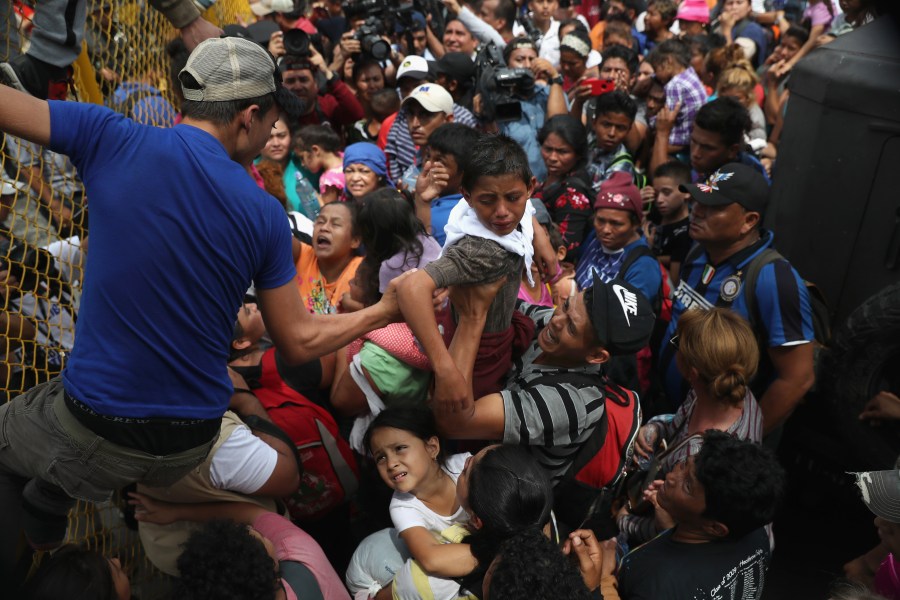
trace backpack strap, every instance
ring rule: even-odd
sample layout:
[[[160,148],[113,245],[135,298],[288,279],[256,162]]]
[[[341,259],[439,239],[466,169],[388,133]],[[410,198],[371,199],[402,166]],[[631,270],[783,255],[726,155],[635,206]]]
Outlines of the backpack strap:
[[[569,384],[579,389],[590,387],[597,387],[606,401],[611,397],[605,392],[607,383],[601,374],[592,374],[575,371],[561,371],[559,372],[542,375],[528,382],[529,386],[539,384]],[[571,478],[593,458],[604,444],[608,430],[607,410],[605,410],[600,420],[592,429],[590,435],[577,451],[574,459],[566,473],[564,478]]]
[[[607,170],[608,170],[614,166],[624,163],[630,163],[634,168],[634,161],[630,153],[626,153],[616,156],[608,165]]]
[[[328,456],[339,482],[345,493],[345,497],[350,497],[356,492],[359,486],[357,477],[341,453],[336,439],[327,428],[319,419],[314,419],[324,448]]]
[[[703,250],[702,246],[698,243],[694,243],[689,250],[681,264],[684,266],[686,266],[692,263],[702,254]]]
[[[253,431],[258,431],[276,438],[289,447],[292,451],[297,464],[298,470],[302,475],[303,469],[303,463],[298,449],[294,441],[279,427],[273,422],[251,414],[252,415],[241,416],[241,420]]]
[[[610,169],[614,166],[620,164],[627,163],[631,164],[632,178],[633,182],[637,188],[641,189],[647,185],[647,179],[645,175],[637,170],[634,160],[631,154],[627,152],[618,156],[611,161],[606,170]]]
[[[649,246],[639,245],[628,252],[623,261],[619,269],[619,278],[624,278],[624,276],[633,264],[639,259],[646,256],[647,256],[656,258]]]
[[[747,308],[748,318],[754,331],[758,331],[756,325],[761,321],[761,317],[755,295],[758,278],[763,267],[776,261],[783,260],[783,256],[778,252],[772,248],[766,248],[750,261],[745,270],[743,279],[745,304]]]

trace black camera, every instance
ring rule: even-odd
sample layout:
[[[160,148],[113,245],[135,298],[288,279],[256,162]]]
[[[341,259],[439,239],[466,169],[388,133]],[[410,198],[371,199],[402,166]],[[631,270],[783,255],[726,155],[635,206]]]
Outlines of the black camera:
[[[381,15],[384,11],[386,4],[383,0],[352,0],[342,3],[342,10],[349,21],[355,17],[362,16],[368,17]]]
[[[534,43],[537,50],[539,50],[543,39],[543,35],[539,29],[534,24],[531,18],[527,16],[524,16],[517,19],[517,21],[524,31],[526,36],[530,38]]]
[[[307,57],[311,55],[310,49],[311,41],[309,34],[302,30],[298,29],[292,29],[284,33],[283,38],[283,44],[287,55],[302,57]]]
[[[508,68],[504,67],[494,70],[494,79],[495,91],[491,99],[494,106],[494,120],[498,122],[509,121],[517,121],[523,116],[519,99],[530,96],[534,89],[535,83],[534,75],[530,70],[521,68]]]
[[[535,81],[533,73],[528,69],[507,67],[502,54],[495,44],[489,42],[476,56],[476,84],[482,99],[481,117],[489,121],[518,121],[522,116],[520,100],[530,97],[534,93]]]
[[[370,56],[379,61],[387,60],[391,54],[391,45],[381,37],[385,34],[382,20],[375,16],[369,16],[356,30],[353,37],[360,42],[363,55]]]

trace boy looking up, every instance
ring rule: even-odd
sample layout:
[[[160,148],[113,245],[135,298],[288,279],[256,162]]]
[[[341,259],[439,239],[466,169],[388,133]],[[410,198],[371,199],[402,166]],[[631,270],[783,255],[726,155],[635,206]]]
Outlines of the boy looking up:
[[[681,264],[690,248],[692,243],[689,233],[689,194],[679,190],[679,186],[691,184],[691,171],[689,166],[677,161],[670,161],[657,168],[653,174],[653,185],[643,190],[650,190],[650,195],[655,196],[655,204],[660,217],[659,225],[654,228],[652,249],[662,264],[667,267],[673,282],[677,283]]]
[[[471,408],[470,389],[448,351],[434,315],[430,302],[434,290],[450,286],[487,283],[507,278],[491,304],[479,349],[482,364],[492,371],[489,375],[497,392],[512,359],[513,315],[523,267],[528,273],[534,257],[533,242],[536,228],[529,199],[535,185],[524,150],[512,140],[504,136],[484,136],[473,147],[463,175],[461,188],[463,199],[453,209],[445,230],[447,237],[441,257],[410,277],[400,293],[401,312],[429,358],[435,374],[434,400],[437,412],[457,412]],[[477,391],[481,382],[474,380],[473,385]],[[485,356],[489,345],[491,353],[489,359]]]
[[[624,91],[616,90],[600,96],[596,100],[596,112],[592,124],[596,139],[595,146],[592,150],[588,171],[592,178],[592,186],[595,193],[600,192],[600,185],[614,173],[621,170],[633,176],[635,162],[623,143],[635,119],[637,107],[633,99]]]

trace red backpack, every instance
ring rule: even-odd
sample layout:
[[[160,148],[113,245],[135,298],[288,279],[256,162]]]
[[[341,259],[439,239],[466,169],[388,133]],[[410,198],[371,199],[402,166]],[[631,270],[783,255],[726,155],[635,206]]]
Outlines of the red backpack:
[[[289,387],[279,375],[275,362],[275,349],[271,349],[262,356],[262,374],[259,380],[260,387],[253,390],[274,423],[287,434],[296,446],[301,466],[301,483],[297,492],[284,500],[293,519],[306,520],[323,516],[346,501],[358,489],[359,473],[353,453],[348,443],[340,436],[336,422],[329,412]]]
[[[554,511],[559,519],[572,528],[588,526],[603,534],[603,539],[615,534],[609,514],[600,519],[602,526],[597,525],[596,517],[608,512],[610,501],[624,478],[626,467],[631,460],[634,445],[641,423],[641,412],[638,394],[616,384],[604,376],[571,372],[546,375],[529,382],[534,385],[538,380],[542,383],[566,383],[579,388],[591,386],[602,388],[605,399],[605,411],[600,420],[593,428],[590,436],[578,450],[568,471],[554,489]]]
[[[641,424],[641,414],[638,395],[634,392],[607,380],[604,389],[606,396],[604,417],[596,429],[592,438],[582,448],[573,465],[576,480],[595,488],[615,487],[623,476],[633,452],[633,445]]]

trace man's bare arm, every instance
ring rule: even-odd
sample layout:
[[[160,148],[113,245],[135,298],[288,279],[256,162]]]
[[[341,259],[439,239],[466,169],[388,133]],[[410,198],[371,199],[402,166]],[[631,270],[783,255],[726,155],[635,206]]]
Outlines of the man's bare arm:
[[[0,130],[42,146],[48,145],[50,141],[50,121],[49,106],[47,102],[36,98],[7,86],[0,84]]]
[[[346,314],[317,315],[309,313],[303,305],[296,283],[291,281],[277,288],[257,291],[259,305],[267,330],[284,358],[293,365],[306,362],[342,347],[369,331],[383,327],[399,318],[395,285],[412,272],[408,272],[395,279],[378,303],[362,310]]]
[[[473,393],[472,383],[474,366],[489,307],[506,280],[505,278],[489,284],[453,287],[450,296],[458,315],[458,324],[448,352],[467,383],[466,393],[471,400]],[[455,413],[444,413],[436,412],[435,416],[438,427],[442,434],[451,439],[478,439],[491,440],[502,439],[504,430],[505,412],[502,396],[498,394],[491,394],[474,402],[472,410]]]
[[[773,381],[759,401],[764,421],[764,433],[768,433],[787,419],[813,384],[815,380],[813,361],[813,343],[805,343],[799,345],[774,347],[767,350],[777,373],[777,378]]]

